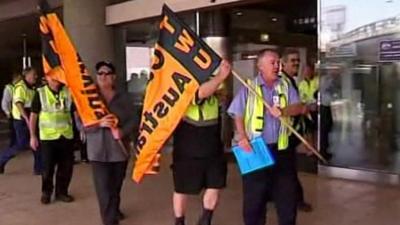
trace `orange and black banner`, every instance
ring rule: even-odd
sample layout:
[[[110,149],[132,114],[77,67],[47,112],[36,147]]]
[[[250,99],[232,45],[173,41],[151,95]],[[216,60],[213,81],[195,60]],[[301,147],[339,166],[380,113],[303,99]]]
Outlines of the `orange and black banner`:
[[[177,17],[171,9],[164,5],[163,7],[159,38],[154,51],[151,76],[146,90],[143,110],[138,139],[136,145],[138,152],[138,157],[133,172],[133,181],[140,182],[145,174],[153,173],[158,165],[159,152],[178,124],[185,113],[188,106],[194,97],[196,92],[201,84],[209,79],[211,75],[221,62],[221,58],[186,25]]]
[[[97,124],[102,117],[109,113],[101,97],[98,89],[85,66],[67,34],[57,15],[49,10],[49,7],[47,1],[40,1],[39,7],[41,11],[41,14],[39,23],[42,41],[42,55],[44,71],[46,76],[50,76],[55,79],[65,84],[69,89],[71,93],[78,112],[84,125],[89,126]]]

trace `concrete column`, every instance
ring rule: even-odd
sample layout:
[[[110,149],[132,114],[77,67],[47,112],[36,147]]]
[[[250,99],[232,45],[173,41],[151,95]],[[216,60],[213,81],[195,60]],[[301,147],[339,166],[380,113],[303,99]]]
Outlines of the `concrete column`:
[[[117,87],[121,90],[127,90],[127,83],[126,79],[127,77],[126,56],[127,31],[126,28],[120,27],[114,27],[114,59],[115,59],[114,63],[116,67],[117,77]]]
[[[207,44],[211,47],[222,57],[227,59],[231,59],[231,47],[229,38],[230,20],[229,14],[223,10],[213,10],[200,13],[199,20],[200,18],[200,35]],[[231,145],[231,141],[233,136],[233,131],[232,122],[228,115],[225,113],[230,102],[232,98],[233,92],[233,80],[230,76],[224,83],[222,92],[224,96],[221,100],[223,100],[221,106],[221,118],[222,124],[221,129],[221,137],[223,141],[224,145],[226,149],[230,149]]]
[[[110,0],[64,0],[63,5],[63,14],[65,27],[82,59],[92,75],[94,74],[94,67],[95,63],[101,60],[108,60],[114,62],[115,58],[114,55],[114,51],[113,28],[105,26],[105,7],[113,2]]]

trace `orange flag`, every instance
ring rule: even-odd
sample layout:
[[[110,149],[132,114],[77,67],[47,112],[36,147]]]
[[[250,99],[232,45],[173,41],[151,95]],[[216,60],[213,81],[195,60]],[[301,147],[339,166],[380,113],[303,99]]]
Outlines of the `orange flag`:
[[[153,59],[151,77],[146,90],[143,110],[138,139],[136,145],[138,152],[137,160],[134,168],[132,177],[134,181],[140,182],[145,174],[155,173],[154,168],[158,167],[159,152],[180,121],[201,83],[205,82],[219,65],[221,61],[220,57],[205,43],[186,25],[164,4],[162,15],[162,20],[160,24],[160,30],[159,39],[155,47]]]
[[[97,124],[102,117],[109,113],[101,97],[98,89],[88,72],[79,55],[75,49],[63,26],[55,13],[49,12],[47,1],[41,1],[39,6],[41,10],[40,23],[39,23],[42,40],[42,56],[45,75],[50,76],[63,83],[68,87],[71,93],[78,112],[85,126],[89,126]]]

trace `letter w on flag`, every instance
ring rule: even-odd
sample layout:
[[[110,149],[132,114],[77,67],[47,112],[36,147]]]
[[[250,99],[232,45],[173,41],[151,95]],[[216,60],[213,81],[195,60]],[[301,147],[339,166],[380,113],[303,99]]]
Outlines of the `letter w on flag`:
[[[47,1],[41,1],[39,6],[41,13],[39,25],[42,39],[42,57],[45,74],[65,84],[70,90],[79,114],[84,125],[87,126],[93,125],[98,123],[100,118],[109,113],[104,103],[101,98],[98,90],[81,59],[76,51],[63,26],[59,20],[57,15],[49,11],[49,7]]]
[[[132,177],[134,181],[140,182],[145,174],[155,173],[158,166],[159,151],[177,126],[199,87],[202,83],[208,80],[210,76],[219,65],[222,59],[186,25],[177,17],[171,9],[164,5],[162,12],[162,17],[158,42],[155,46],[150,80],[147,87],[145,95],[144,105],[136,147],[139,153],[137,158]]]

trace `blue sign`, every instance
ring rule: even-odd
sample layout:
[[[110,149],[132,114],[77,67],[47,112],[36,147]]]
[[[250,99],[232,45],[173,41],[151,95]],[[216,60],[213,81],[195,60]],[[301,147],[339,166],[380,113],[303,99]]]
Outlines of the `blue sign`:
[[[379,60],[382,61],[389,62],[400,61],[400,40],[387,40],[389,41],[384,41],[380,42],[379,55]]]

